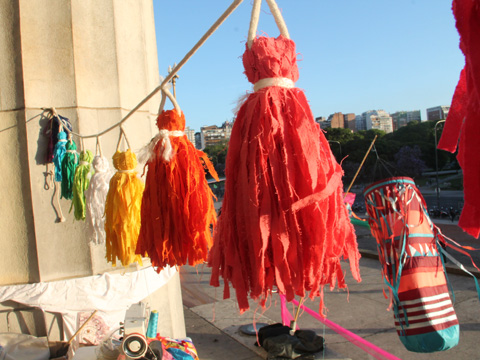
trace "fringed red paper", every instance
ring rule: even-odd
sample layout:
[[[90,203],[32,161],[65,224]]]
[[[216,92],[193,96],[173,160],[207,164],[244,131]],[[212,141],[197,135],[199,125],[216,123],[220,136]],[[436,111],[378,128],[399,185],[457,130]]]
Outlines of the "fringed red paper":
[[[328,142],[314,119],[303,91],[291,85],[298,79],[294,41],[282,36],[275,38],[258,37],[244,53],[243,60],[248,80],[255,84],[256,91],[248,96],[238,112],[232,131],[226,163],[226,187],[222,210],[214,237],[214,245],[211,251],[210,264],[212,268],[211,284],[218,287],[220,275],[225,279],[224,297],[229,298],[229,282],[234,286],[241,313],[249,308],[248,297],[258,300],[262,306],[274,287],[290,301],[296,296],[322,297],[324,286],[346,288],[345,275],[340,264],[340,259],[349,259],[351,272],[356,280],[360,281],[358,261],[360,257],[357,246],[355,233],[343,201],[342,170],[332,154]]]
[[[208,185],[205,174],[206,167],[214,178],[218,181],[218,176],[206,154],[196,149],[183,132],[185,128],[185,118],[182,112],[181,117],[176,110],[162,111],[156,122],[160,132],[150,143],[153,148],[145,166],[147,170],[145,188],[142,204],[141,226],[137,248],[137,253],[143,255],[147,253],[151,260],[153,266],[158,267],[158,272],[166,265],[194,265],[206,261],[209,250],[212,244],[211,230],[216,223],[216,215],[213,199],[213,194]]]
[[[461,228],[474,237],[478,238],[480,234],[480,158],[477,154],[480,150],[480,143],[478,139],[480,132],[480,16],[480,0],[453,0],[453,10],[456,20],[456,26],[460,36],[460,47],[465,56],[465,66],[460,75],[460,79],[456,88],[443,133],[438,145],[439,149],[455,152],[458,143],[458,150],[457,159],[463,171],[464,198],[465,202],[458,224]]]

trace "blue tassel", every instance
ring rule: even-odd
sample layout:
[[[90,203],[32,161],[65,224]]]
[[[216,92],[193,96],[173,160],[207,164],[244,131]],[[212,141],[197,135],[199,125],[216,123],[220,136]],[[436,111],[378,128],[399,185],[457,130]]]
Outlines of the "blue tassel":
[[[54,148],[54,154],[53,161],[55,168],[55,181],[60,182],[62,181],[62,171],[61,167],[62,161],[65,155],[66,151],[67,136],[66,132],[61,131],[63,132],[59,132],[57,136],[58,140]]]

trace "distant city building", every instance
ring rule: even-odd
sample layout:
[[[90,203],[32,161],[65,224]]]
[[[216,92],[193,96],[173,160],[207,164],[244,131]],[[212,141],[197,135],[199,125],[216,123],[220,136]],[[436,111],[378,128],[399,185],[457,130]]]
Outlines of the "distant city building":
[[[194,144],[196,149],[203,149],[202,147],[201,132],[196,132],[195,135],[195,140]]]
[[[393,130],[395,131],[404,126],[408,123],[407,118],[407,111],[398,111],[396,112],[391,114],[393,126]]]
[[[348,114],[344,114],[343,119],[344,117],[344,128],[354,131],[356,130],[356,117],[354,113],[346,113]]]
[[[376,115],[376,110],[369,110],[363,113],[362,112],[361,129],[359,130],[370,130],[372,127],[372,122],[371,117]]]
[[[387,133],[389,133],[393,132],[393,125],[392,118],[389,114],[382,110],[378,110],[376,116],[371,116],[372,125],[372,129],[376,129],[384,131]]]
[[[428,108],[426,109],[427,119],[428,120],[437,121],[446,119],[450,108],[450,106],[435,106],[437,107]]]
[[[412,121],[416,121],[421,122],[421,114],[420,110],[415,110],[411,111],[407,111],[407,123]]]
[[[201,149],[202,149],[208,146],[212,146],[217,144],[224,140],[225,140],[225,135],[222,129],[220,128],[216,125],[210,125],[212,126],[207,126],[201,127],[200,131],[201,137]]]
[[[185,128],[185,134],[190,142],[195,145],[195,131],[187,126]]]
[[[233,123],[228,121],[225,121],[222,125],[222,129],[223,129],[225,134],[225,138],[228,140],[230,139],[233,126]]]
[[[340,112],[336,112],[338,113],[331,114],[328,118],[327,122],[329,122],[331,128],[344,128],[344,117],[342,113]]]
[[[358,131],[366,130],[366,126],[364,117],[362,116],[364,115],[356,115],[355,118],[355,130]]]
[[[320,125],[321,129],[325,129],[330,127],[330,121],[328,121],[326,117],[320,116],[322,117],[317,117],[316,116],[315,121]]]
[[[383,110],[370,110],[362,113],[361,126],[365,126],[364,130],[376,129],[384,131],[387,133],[393,132],[393,128],[392,117],[388,113]]]
[[[220,128],[216,125],[207,126],[201,127],[200,136],[200,149],[203,149],[208,146],[213,146],[218,144],[224,141],[228,141],[230,138],[233,125],[231,122],[225,121]]]
[[[420,110],[415,110],[413,111],[398,111],[396,112],[391,114],[392,119],[393,123],[393,129],[394,131],[402,127],[407,125],[408,123],[412,121],[416,121],[420,122],[421,120],[421,114]]]

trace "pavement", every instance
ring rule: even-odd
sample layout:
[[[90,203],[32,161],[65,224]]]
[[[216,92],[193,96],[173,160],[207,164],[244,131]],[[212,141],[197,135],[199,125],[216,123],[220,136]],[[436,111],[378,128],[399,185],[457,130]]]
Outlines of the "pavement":
[[[336,290],[325,292],[325,304],[328,309],[327,319],[398,358],[403,359],[447,359],[464,360],[479,359],[480,305],[473,278],[456,269],[452,264],[447,264],[448,277],[454,290],[455,300],[454,304],[461,330],[459,345],[447,351],[428,354],[408,352],[400,341],[395,330],[392,311],[387,310],[389,303],[382,293],[386,289],[382,278],[376,248],[376,242],[367,228],[356,226],[357,238],[361,254],[360,267],[362,282],[358,284],[351,276],[346,263],[348,291]],[[231,299],[223,299],[223,284],[219,289],[209,285],[210,270],[205,264],[195,267],[183,266],[180,271],[187,336],[191,337],[201,360],[229,359],[233,360],[266,359],[268,355],[264,349],[255,346],[256,337],[244,334],[241,330],[242,326],[257,323],[265,323],[269,324],[281,322],[279,295],[273,294],[266,309],[258,308],[256,303],[251,301],[250,310],[240,315],[233,291]],[[315,319],[303,311],[299,317],[298,326],[302,329],[311,329],[324,338],[326,345],[324,351],[316,355],[318,359],[388,359],[365,351],[327,326]],[[475,244],[479,241],[464,233],[457,225],[449,220],[434,220],[441,232],[462,244]],[[318,313],[319,306],[318,301],[306,300],[305,305]],[[462,258],[449,251],[465,265],[470,263],[467,257]],[[480,254],[475,254],[474,259],[480,265]],[[293,306],[289,303],[289,308],[293,313]],[[474,267],[467,266],[472,272]]]

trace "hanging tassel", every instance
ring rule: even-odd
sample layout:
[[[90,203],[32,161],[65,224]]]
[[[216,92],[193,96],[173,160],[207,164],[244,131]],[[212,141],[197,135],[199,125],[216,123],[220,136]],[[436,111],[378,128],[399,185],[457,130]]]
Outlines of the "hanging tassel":
[[[218,176],[206,154],[195,149],[184,133],[185,125],[185,116],[178,114],[177,110],[168,110],[161,113],[156,122],[160,130],[159,134],[147,145],[150,156],[145,166],[148,170],[146,177],[145,191],[142,203],[141,226],[137,249],[137,253],[143,255],[148,254],[154,267],[159,271],[167,265],[173,266],[189,264],[194,265],[206,261],[209,249],[212,245],[211,229],[216,223],[216,214],[213,200],[214,196],[206,180],[204,167],[208,168],[213,177],[218,181]]]
[[[76,150],[77,148],[75,143],[72,139],[68,139],[66,146],[66,153],[62,161],[62,165],[61,167],[62,171],[61,186],[61,197],[69,200],[73,199],[73,186],[75,171],[78,164],[78,154]]]
[[[112,262],[112,266],[116,266],[116,259],[118,258],[124,267],[136,261],[142,266],[142,260],[140,255],[136,255],[135,253],[141,221],[141,205],[144,188],[143,182],[138,178],[135,169],[137,165],[136,155],[129,149],[125,152],[117,151],[113,157],[113,163],[117,171],[110,181],[110,184],[106,200],[105,213],[106,253],[107,261]]]
[[[55,146],[54,150],[54,154],[53,161],[55,168],[55,181],[60,182],[62,181],[62,171],[61,164],[66,152],[67,134],[66,132],[62,131],[57,134],[58,140]]]
[[[220,287],[220,275],[224,281],[224,298],[229,297],[230,283],[235,291],[241,313],[250,308],[249,298],[259,302],[262,307],[274,288],[289,301],[298,296],[319,297],[322,305],[324,286],[346,288],[340,261],[348,259],[353,279],[360,281],[358,248],[354,229],[343,201],[342,167],[335,160],[325,136],[315,121],[305,94],[295,84],[299,77],[295,44],[288,36],[280,13],[272,0],[267,1],[282,34],[278,38],[255,37],[256,25],[252,27],[260,11],[260,0],[255,0],[248,40],[243,58],[245,73],[255,88],[238,110],[232,130],[226,162],[226,183],[221,215],[214,233],[214,244],[210,252],[209,264],[212,268],[210,285]]]
[[[68,131],[72,131],[72,126],[68,118],[59,115],[55,112],[48,122],[46,130],[44,131],[44,135],[48,137],[48,141],[47,152],[45,159],[45,164],[54,162],[55,155],[56,153],[55,148],[58,141],[58,134],[63,131],[64,128],[67,128]]]
[[[89,186],[93,171],[91,164],[93,159],[93,155],[91,151],[87,150],[88,151],[82,151],[80,155],[79,163],[75,171],[74,181],[73,188],[73,199],[70,212],[74,206],[74,215],[76,220],[84,220],[86,212],[85,208],[85,192]]]
[[[109,183],[114,173],[110,168],[109,165],[108,159],[102,156],[96,156],[91,163],[95,172],[91,178],[89,188],[85,191],[86,207],[86,217],[90,231],[90,237],[95,244],[101,244],[105,243],[105,219],[104,215],[105,211],[105,206],[107,195],[109,188]]]

